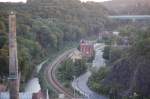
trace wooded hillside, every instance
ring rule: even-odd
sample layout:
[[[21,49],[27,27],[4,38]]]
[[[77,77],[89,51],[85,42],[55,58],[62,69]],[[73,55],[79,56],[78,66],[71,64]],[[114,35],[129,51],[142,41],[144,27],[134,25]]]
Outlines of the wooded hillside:
[[[31,73],[37,64],[39,63],[46,57],[51,53],[55,53],[63,47],[65,42],[72,42],[77,41],[90,35],[94,35],[98,33],[99,31],[103,30],[105,25],[107,22],[107,20],[105,16],[108,12],[104,7],[99,4],[93,3],[81,3],[80,1],[76,0],[31,0],[26,3],[28,4],[18,3],[0,3],[0,74],[1,76],[6,75],[8,75],[8,16],[11,11],[15,11],[17,16],[17,37],[19,54],[19,63],[20,69],[22,72],[22,81],[25,81],[31,74]]]

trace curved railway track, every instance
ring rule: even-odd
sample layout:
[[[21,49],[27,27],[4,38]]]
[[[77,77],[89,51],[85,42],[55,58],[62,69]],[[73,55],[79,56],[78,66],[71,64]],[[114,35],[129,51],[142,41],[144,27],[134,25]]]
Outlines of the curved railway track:
[[[55,73],[58,66],[61,62],[69,58],[68,55],[77,49],[72,49],[70,50],[65,52],[55,59],[52,63],[48,65],[45,71],[46,75],[46,76],[48,83],[50,83],[54,89],[55,89],[57,93],[63,94],[69,99],[73,98],[73,93],[72,93],[65,88],[57,79],[55,74],[57,73]]]

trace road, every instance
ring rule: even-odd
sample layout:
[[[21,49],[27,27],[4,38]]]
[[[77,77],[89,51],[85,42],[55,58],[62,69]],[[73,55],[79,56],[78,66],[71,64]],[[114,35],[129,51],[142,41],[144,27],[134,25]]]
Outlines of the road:
[[[56,93],[63,94],[69,99],[73,98],[73,93],[72,93],[65,88],[57,79],[55,74],[56,70],[60,63],[68,58],[68,55],[78,49],[72,49],[70,50],[69,50],[60,55],[58,55],[60,56],[56,58],[52,63],[48,65],[45,71],[45,75],[49,84],[53,86],[53,88],[58,92]]]
[[[87,71],[87,72],[76,79],[72,82],[72,84],[73,88],[74,88],[86,97],[86,99],[108,99],[107,97],[100,95],[99,95],[91,90],[89,89],[87,85],[88,79],[91,75],[92,73],[89,71]],[[93,67],[97,68],[94,70],[98,70],[101,66],[104,66],[104,60],[102,56],[103,54],[104,44],[96,44],[95,48],[95,52],[96,52],[95,58],[93,62]]]
[[[97,70],[101,67],[105,65],[105,60],[103,58],[103,50],[105,46],[102,42],[102,44],[100,43],[101,44],[96,44],[94,45],[95,53],[95,59],[93,61],[93,68],[94,66]]]

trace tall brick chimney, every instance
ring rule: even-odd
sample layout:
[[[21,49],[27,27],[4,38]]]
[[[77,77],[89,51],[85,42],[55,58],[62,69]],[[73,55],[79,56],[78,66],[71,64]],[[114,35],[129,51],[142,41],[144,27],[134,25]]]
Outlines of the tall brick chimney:
[[[12,11],[11,14],[9,16],[9,81],[10,79],[9,84],[10,82],[9,86],[10,90],[9,88],[10,95],[10,99],[19,99],[19,84],[18,69],[18,64],[17,49],[16,34],[16,16]]]

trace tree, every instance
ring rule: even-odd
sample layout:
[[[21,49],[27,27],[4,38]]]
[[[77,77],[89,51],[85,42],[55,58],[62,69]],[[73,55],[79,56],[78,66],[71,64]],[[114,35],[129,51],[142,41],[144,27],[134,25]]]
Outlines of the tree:
[[[9,66],[8,59],[8,49],[0,49],[0,69],[1,67],[0,71],[0,75],[3,76],[8,75],[8,70]]]
[[[86,70],[87,68],[84,60],[76,60],[74,64],[74,65],[73,69],[74,73],[73,75],[77,77],[81,75],[82,73],[86,72]]]
[[[105,60],[109,60],[110,58],[110,53],[111,47],[109,46],[105,46],[104,50],[103,51],[103,57]]]
[[[68,81],[73,80],[73,71],[72,66],[73,68],[73,64],[72,60],[68,60],[64,62],[63,62],[62,66],[58,69],[59,73],[58,71],[59,75],[59,78],[60,76],[61,80],[66,81],[67,80]]]

